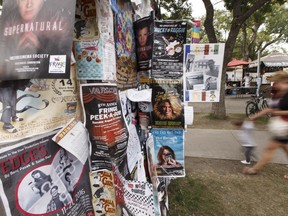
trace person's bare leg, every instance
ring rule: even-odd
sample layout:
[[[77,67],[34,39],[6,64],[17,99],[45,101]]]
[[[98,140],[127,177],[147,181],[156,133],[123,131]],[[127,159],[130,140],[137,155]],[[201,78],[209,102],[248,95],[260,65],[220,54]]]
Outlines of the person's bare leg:
[[[253,169],[256,171],[257,171],[267,164],[272,158],[275,150],[283,145],[278,142],[273,140],[271,140],[268,144],[264,151],[264,152],[261,158],[260,159],[252,168]]]
[[[286,153],[288,157],[288,144],[282,144],[281,146],[284,151],[286,152]],[[283,176],[285,180],[286,178],[288,181],[288,175],[287,174]]]

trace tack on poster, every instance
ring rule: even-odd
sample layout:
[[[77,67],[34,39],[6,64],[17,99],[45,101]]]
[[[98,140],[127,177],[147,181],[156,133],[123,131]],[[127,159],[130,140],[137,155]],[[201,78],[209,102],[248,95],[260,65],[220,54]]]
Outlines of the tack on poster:
[[[183,89],[182,80],[178,79],[153,79],[151,84],[152,88],[152,104],[153,108],[152,117],[152,127],[180,128],[184,128],[184,117],[183,94]]]
[[[154,25],[154,31],[152,67],[152,78],[178,78],[176,79],[182,78],[183,74],[183,62],[184,44],[186,43],[186,39],[187,23],[182,21],[159,21],[155,20]]]
[[[72,216],[93,215],[93,209],[91,201],[91,189],[89,184],[86,183],[89,181],[89,170],[88,159],[84,165],[73,155],[51,140],[55,133],[51,133],[44,136],[34,138],[18,144],[14,146],[1,149],[0,154],[0,161],[1,167],[0,172],[1,186],[0,184],[1,197],[6,214],[15,216],[26,215],[43,215]]]
[[[158,177],[169,177],[173,176],[177,177],[181,177],[185,176],[184,163],[184,129],[179,129],[153,128],[151,132],[153,137],[154,145],[154,153],[155,151],[154,158],[155,164]]]
[[[77,82],[74,77],[70,79],[33,79],[6,81],[1,81],[0,86],[0,144],[9,143],[39,134],[45,133],[61,127],[73,118],[80,118],[81,114],[81,108],[77,86]],[[75,66],[71,66],[71,70],[75,76]]]
[[[91,159],[92,167],[92,171],[103,169],[112,170],[112,161],[117,165],[122,175],[129,179],[130,175],[128,168],[127,155],[127,146],[129,133],[123,116],[119,94],[116,84],[104,84],[82,84],[80,88],[81,100],[84,116],[85,125],[88,130],[92,148]]]
[[[69,78],[70,74],[70,66],[72,43],[72,37],[76,0],[65,0],[61,1],[55,0],[48,0],[50,1],[40,0],[31,2],[31,6],[27,4],[27,0],[17,1],[19,0],[4,0],[1,19],[0,36],[0,80],[11,80],[37,78]]]
[[[224,52],[224,48],[225,44],[185,44],[184,49],[184,63],[185,67],[183,68],[184,74],[184,88],[185,102],[219,102],[222,72],[223,64]]]

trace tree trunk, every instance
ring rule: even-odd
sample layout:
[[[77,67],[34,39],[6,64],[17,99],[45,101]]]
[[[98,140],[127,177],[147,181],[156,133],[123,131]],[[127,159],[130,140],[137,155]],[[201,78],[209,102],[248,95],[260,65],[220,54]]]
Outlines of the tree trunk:
[[[241,24],[240,26],[238,22],[233,22],[229,34],[228,38],[225,44],[224,58],[223,63],[222,75],[221,82],[220,98],[219,102],[214,102],[212,105],[212,115],[220,119],[222,119],[226,118],[226,114],[225,97],[225,91],[226,75],[226,71],[228,62],[231,60],[232,53],[235,45],[237,36],[240,30]]]

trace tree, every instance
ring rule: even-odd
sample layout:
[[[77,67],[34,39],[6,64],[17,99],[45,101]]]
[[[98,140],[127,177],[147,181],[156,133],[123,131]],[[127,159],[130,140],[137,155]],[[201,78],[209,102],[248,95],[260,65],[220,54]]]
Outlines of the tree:
[[[231,24],[228,36],[225,45],[224,57],[222,75],[221,84],[220,101],[212,104],[212,114],[216,117],[223,119],[226,117],[225,98],[225,86],[226,76],[225,76],[227,65],[231,59],[234,47],[240,30],[243,25],[255,12],[263,7],[268,7],[276,3],[283,4],[285,3],[285,0],[224,0],[226,9],[231,12],[232,18]],[[218,41],[214,25],[214,9],[211,0],[202,0],[205,6],[206,10],[206,18],[204,24],[205,30],[210,43],[217,43]]]
[[[169,19],[173,20],[182,19],[187,19],[192,20],[192,9],[191,4],[187,1],[189,0],[160,0],[160,2],[159,3],[163,14],[162,15],[162,19]]]

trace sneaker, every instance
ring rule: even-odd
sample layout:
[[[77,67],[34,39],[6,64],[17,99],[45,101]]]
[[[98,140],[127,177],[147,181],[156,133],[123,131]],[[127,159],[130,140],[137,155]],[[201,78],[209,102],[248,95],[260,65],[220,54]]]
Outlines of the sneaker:
[[[3,129],[9,132],[10,133],[16,133],[17,131],[17,129],[12,125],[5,125],[4,124]]]
[[[15,122],[19,122],[25,120],[22,118],[20,118],[16,116],[14,117],[12,117],[12,121]]]
[[[242,160],[241,163],[244,164],[248,165],[252,163],[250,162],[245,161],[247,160]]]

